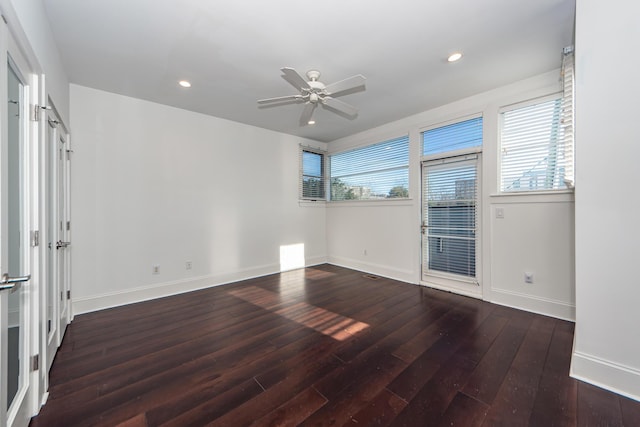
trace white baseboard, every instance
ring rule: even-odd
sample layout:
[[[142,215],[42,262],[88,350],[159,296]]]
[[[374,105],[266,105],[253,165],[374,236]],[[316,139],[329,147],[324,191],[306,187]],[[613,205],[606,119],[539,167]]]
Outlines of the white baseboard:
[[[234,272],[223,274],[191,278],[139,287],[133,287],[126,290],[72,299],[72,311],[73,315],[81,314],[130,304],[164,297],[230,283],[268,275],[280,272],[280,264],[259,266]],[[328,262],[324,256],[308,257],[305,262],[307,267]]]
[[[492,288],[490,292],[490,300],[487,301],[497,304],[557,318],[574,322],[575,320],[575,304],[562,301],[544,298],[527,294],[519,293],[507,290]]]
[[[415,273],[410,270],[398,269],[393,267],[370,263],[347,258],[330,256],[327,263],[341,267],[357,270],[395,280],[412,284],[416,284]]]
[[[570,376],[577,379],[624,396],[640,402],[640,370],[625,366],[589,355],[580,352],[574,351],[572,356]]]

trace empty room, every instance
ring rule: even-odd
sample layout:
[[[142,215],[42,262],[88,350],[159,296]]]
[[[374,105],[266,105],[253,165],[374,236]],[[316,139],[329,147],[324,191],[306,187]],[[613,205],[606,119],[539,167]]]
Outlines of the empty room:
[[[636,158],[640,155],[635,99],[640,92],[633,52],[640,48],[639,5],[626,1],[567,0],[337,1],[0,0],[0,99],[0,427],[137,426],[640,426],[640,341],[635,330],[640,321],[640,288],[635,273],[640,232],[633,224],[640,205],[634,194]]]

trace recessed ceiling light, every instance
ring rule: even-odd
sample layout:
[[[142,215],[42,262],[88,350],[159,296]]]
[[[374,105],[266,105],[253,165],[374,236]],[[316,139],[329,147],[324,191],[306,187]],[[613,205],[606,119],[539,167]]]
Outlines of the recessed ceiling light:
[[[191,87],[191,83],[190,82],[185,80],[182,80],[177,83],[182,87],[186,88],[190,88]]]
[[[308,123],[308,125],[314,125],[316,123],[315,120],[309,120]]]
[[[462,57],[462,53],[457,52],[450,55],[447,60],[449,62],[455,62],[461,59]]]

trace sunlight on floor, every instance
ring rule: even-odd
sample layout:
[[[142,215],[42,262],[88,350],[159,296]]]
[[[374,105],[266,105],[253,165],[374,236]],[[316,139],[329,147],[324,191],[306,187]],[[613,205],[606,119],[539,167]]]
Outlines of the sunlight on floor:
[[[282,302],[280,295],[274,292],[268,291],[258,287],[253,286],[245,288],[229,291],[229,294],[242,299],[248,302],[273,312],[295,322],[338,340],[343,341],[366,329],[370,325],[312,305],[305,302],[300,302],[280,309],[276,309]]]

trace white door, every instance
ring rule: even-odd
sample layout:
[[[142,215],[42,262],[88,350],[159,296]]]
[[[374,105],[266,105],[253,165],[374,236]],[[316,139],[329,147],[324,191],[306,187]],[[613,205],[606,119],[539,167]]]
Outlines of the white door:
[[[0,69],[0,117],[1,144],[0,157],[0,190],[1,196],[0,219],[1,227],[0,242],[0,316],[0,361],[1,371],[0,404],[0,424],[11,427],[28,425],[31,412],[30,408],[31,396],[30,360],[32,336],[31,321],[34,289],[30,279],[31,259],[33,255],[29,240],[30,219],[29,210],[30,191],[29,170],[29,86],[28,82],[31,75],[13,42],[4,23],[0,23],[2,51]]]
[[[46,209],[48,221],[46,227],[46,266],[47,276],[45,294],[44,334],[46,338],[46,365],[45,376],[50,368],[57,350],[62,340],[67,325],[70,319],[69,296],[69,267],[70,263],[68,246],[70,245],[69,195],[69,151],[66,132],[54,110],[49,110],[47,116],[46,159]]]
[[[478,256],[477,245],[478,201],[478,153],[424,162],[422,168],[423,199],[422,204],[422,280],[429,285],[472,296],[482,296],[477,277]]]

